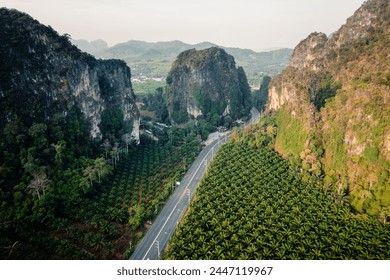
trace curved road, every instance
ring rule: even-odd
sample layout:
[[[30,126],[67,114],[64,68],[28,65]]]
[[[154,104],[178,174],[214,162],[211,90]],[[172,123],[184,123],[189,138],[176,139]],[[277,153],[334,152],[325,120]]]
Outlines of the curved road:
[[[167,203],[159,214],[151,227],[138,245],[136,249],[131,256],[129,260],[147,260],[145,259],[155,260],[159,259],[161,253],[166,246],[170,238],[173,234],[177,225],[180,221],[186,210],[190,202],[201,179],[206,171],[209,164],[220,146],[225,143],[230,134],[230,132],[220,137],[209,144],[202,150],[187,172],[180,184],[172,195]]]

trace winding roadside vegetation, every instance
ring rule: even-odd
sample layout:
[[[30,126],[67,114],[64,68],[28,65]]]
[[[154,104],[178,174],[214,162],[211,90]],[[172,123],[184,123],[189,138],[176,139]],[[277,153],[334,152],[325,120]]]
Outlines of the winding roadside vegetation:
[[[303,184],[299,174],[290,169],[288,162],[268,147],[250,147],[245,143],[232,140],[221,148],[200,185],[195,198],[187,215],[182,222],[170,243],[166,258],[171,259],[316,259],[390,259],[390,224],[383,224],[373,218],[364,219],[355,217],[348,207],[336,202],[333,197],[324,193],[318,188],[310,185]]]

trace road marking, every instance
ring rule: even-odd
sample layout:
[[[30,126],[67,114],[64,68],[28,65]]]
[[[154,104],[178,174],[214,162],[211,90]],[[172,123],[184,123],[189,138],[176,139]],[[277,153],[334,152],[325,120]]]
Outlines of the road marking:
[[[159,237],[162,231],[166,225],[172,215],[175,211],[178,205],[181,201],[193,179],[199,170],[199,169],[202,165],[203,164],[199,164],[198,167],[194,173],[187,186],[187,188],[184,188],[183,192],[175,206],[172,210],[170,214],[161,228],[156,237],[153,241],[151,246],[149,248],[145,255],[143,256],[142,260],[146,259],[145,258],[149,253],[151,249]],[[219,144],[219,142],[218,140],[206,154],[203,158],[201,162],[205,159],[214,147]],[[160,253],[159,251],[158,254]]]

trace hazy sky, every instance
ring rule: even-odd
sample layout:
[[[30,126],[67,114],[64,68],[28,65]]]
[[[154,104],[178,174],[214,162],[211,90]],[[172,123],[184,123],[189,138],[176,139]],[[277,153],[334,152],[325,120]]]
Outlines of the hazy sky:
[[[112,45],[130,40],[141,40],[153,42],[160,41],[180,40],[189,43],[196,43],[208,41],[227,47],[238,47],[259,50],[276,47],[294,47],[303,39],[312,32],[317,31],[328,34],[337,30],[356,9],[360,7],[364,0],[0,0],[3,7],[14,8],[27,13],[46,25],[50,25],[61,34],[68,33],[75,39],[85,39],[89,40],[102,39]]]

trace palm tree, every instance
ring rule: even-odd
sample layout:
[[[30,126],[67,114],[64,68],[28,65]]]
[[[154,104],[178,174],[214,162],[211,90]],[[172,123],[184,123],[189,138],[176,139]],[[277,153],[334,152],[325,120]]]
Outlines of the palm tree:
[[[210,247],[207,243],[203,242],[198,249],[199,255],[201,258],[206,259],[208,255],[210,252]]]
[[[385,208],[381,208],[383,209],[379,212],[379,215],[378,213],[380,220],[384,223],[382,224],[387,224],[390,217],[390,206],[389,206]]]
[[[12,245],[5,247],[4,248],[5,252],[7,255],[7,259],[11,258],[10,257],[17,247],[19,243],[19,241],[15,241]]]
[[[348,193],[348,192],[339,188],[337,192],[334,192],[331,194],[336,203],[340,203],[338,204],[349,206],[351,202],[351,198]]]
[[[100,234],[96,234],[91,236],[90,245],[96,249],[96,250],[100,250],[101,249],[105,246],[105,242],[104,237]]]

